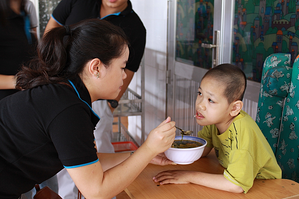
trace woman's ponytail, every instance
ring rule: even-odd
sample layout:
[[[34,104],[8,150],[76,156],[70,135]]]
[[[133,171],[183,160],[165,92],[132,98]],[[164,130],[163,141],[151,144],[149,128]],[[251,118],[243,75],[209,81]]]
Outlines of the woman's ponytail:
[[[81,73],[87,62],[95,58],[100,59],[108,68],[112,60],[122,55],[125,46],[128,46],[128,41],[125,34],[122,29],[104,20],[96,19],[88,19],[72,26],[57,27],[49,31],[41,40],[38,45],[37,53],[37,58],[31,61],[28,67],[23,66],[23,68],[17,75],[17,89],[26,89],[45,84],[58,83],[64,82],[68,79],[71,79]]]
[[[62,72],[66,66],[67,60],[67,53],[66,49],[69,42],[70,33],[66,34],[66,29],[63,27],[58,27],[48,32],[42,39],[39,43],[37,49],[37,57],[30,62],[28,66],[23,66],[21,71],[17,75],[17,82],[16,89],[26,89],[41,85],[63,81]]]

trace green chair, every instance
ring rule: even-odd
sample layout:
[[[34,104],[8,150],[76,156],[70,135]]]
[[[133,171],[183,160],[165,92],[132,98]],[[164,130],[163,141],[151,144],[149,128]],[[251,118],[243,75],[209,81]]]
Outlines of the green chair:
[[[296,116],[299,116],[299,76],[298,78],[299,70],[298,68],[299,64],[299,59],[296,59],[292,67],[290,63],[291,59],[290,54],[282,53],[276,53],[267,57],[264,63],[259,98],[256,121],[269,143],[283,172],[283,178],[286,178],[294,180],[298,182],[299,172],[298,158],[299,142],[298,136],[299,132],[299,123]],[[296,96],[296,90],[298,90],[298,94]]]
[[[299,132],[299,73],[299,58],[298,55],[294,62],[293,67],[291,79],[291,83],[288,95],[285,102],[281,126],[281,130],[279,140],[278,149],[276,155],[277,160],[283,172],[283,178],[291,179],[295,181],[299,182],[299,138],[298,140]]]

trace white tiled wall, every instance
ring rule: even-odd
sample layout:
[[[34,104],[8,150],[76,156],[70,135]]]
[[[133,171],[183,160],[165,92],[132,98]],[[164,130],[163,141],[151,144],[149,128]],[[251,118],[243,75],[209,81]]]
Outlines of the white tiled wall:
[[[165,81],[166,66],[167,33],[167,0],[152,0],[148,1],[144,0],[131,0],[134,9],[145,25],[147,32],[146,50],[144,55],[145,75],[145,135],[148,135],[148,133],[165,119],[166,89],[166,79]],[[129,117],[129,131],[138,138],[141,134],[140,129],[140,117]],[[129,88],[131,88],[141,94],[140,85],[141,70],[139,70],[132,81]]]

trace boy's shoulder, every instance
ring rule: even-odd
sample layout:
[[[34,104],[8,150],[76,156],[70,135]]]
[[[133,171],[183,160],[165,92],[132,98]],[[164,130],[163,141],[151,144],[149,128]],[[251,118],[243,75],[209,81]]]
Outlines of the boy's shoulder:
[[[247,124],[247,123],[251,125],[253,124],[257,125],[255,121],[254,121],[252,117],[243,110],[241,110],[239,114],[235,117],[232,123],[233,125],[233,123],[236,124],[242,123],[242,125]]]
[[[262,133],[258,125],[257,124],[250,115],[245,112],[246,111],[241,110],[239,115],[236,117],[234,119],[228,130],[231,132],[234,132],[238,134],[246,137],[251,136],[254,134],[255,136],[258,134],[262,134]]]

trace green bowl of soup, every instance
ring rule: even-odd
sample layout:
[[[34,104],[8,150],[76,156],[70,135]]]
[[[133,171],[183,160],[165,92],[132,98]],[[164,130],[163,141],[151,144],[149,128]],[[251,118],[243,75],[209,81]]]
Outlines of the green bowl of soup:
[[[177,164],[190,164],[197,160],[201,157],[205,147],[207,143],[204,139],[198,137],[190,136],[183,136],[183,140],[181,136],[176,136],[171,148],[170,148],[164,152],[167,158]]]

